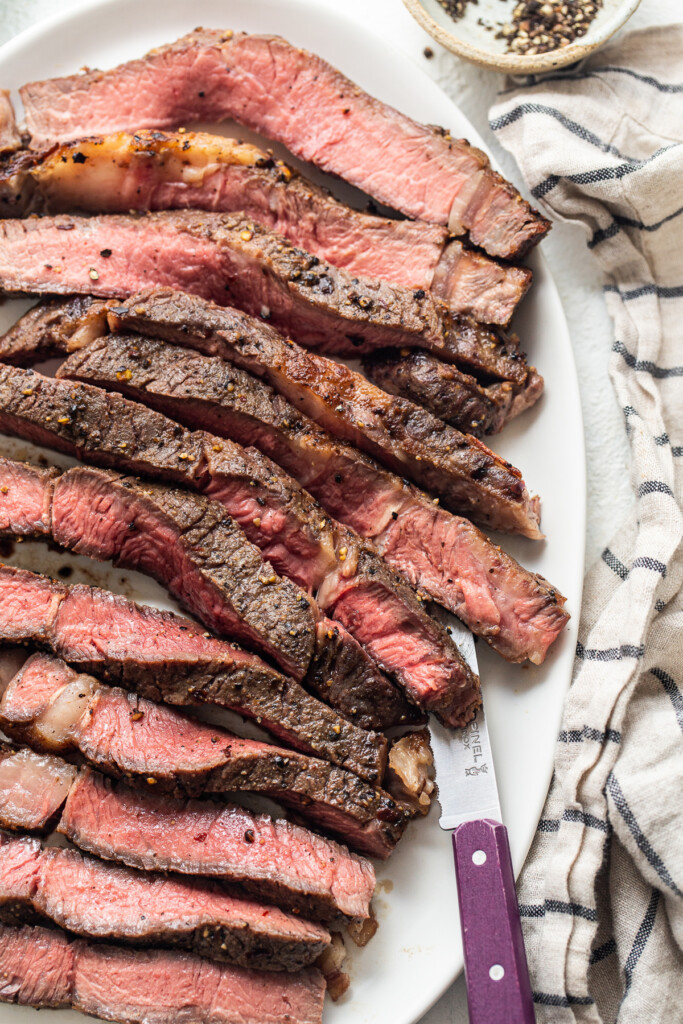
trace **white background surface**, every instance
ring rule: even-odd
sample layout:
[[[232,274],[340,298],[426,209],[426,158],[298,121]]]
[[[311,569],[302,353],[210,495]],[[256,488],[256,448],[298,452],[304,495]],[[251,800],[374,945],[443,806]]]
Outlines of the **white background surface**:
[[[559,288],[568,320],[579,371],[586,436],[588,485],[588,515],[586,561],[589,565],[598,555],[628,511],[631,499],[627,468],[627,447],[622,418],[612,394],[606,367],[612,340],[611,322],[606,314],[598,276],[579,229],[557,223],[543,248]],[[430,73],[478,128],[506,172],[519,186],[519,173],[508,155],[498,146],[487,126],[487,111],[503,81],[502,76],[465,64],[437,46],[412,20],[399,0],[319,0],[320,4],[341,5],[346,13],[359,17],[359,21],[381,29],[393,43],[408,53]],[[0,0],[0,44],[26,27],[61,10],[79,6],[79,0],[60,0],[57,8],[53,0]],[[463,984],[461,979],[424,1018],[424,1024],[463,1024],[467,1019]],[[680,20],[679,0],[644,0],[628,27],[635,27]],[[428,44],[435,53],[430,61],[423,56],[423,49]]]

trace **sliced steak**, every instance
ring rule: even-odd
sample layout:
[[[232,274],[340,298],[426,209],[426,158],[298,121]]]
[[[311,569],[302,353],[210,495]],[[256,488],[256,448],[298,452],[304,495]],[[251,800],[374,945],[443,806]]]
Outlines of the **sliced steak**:
[[[399,839],[407,819],[407,812],[386,794],[348,772],[302,754],[239,737],[113,687],[104,686],[91,677],[76,673],[63,662],[42,654],[33,656],[6,689],[0,705],[0,722],[5,733],[38,749],[84,759],[110,776],[125,779],[145,790],[151,783],[160,791],[183,797],[240,792],[260,792],[295,809],[320,826],[342,836],[350,845],[373,856],[388,857]]]
[[[531,282],[531,270],[498,263],[453,241],[446,248],[447,229],[420,221],[387,219],[354,210],[337,201],[327,190],[308,181],[269,152],[229,138],[201,133],[169,133],[141,130],[134,133],[82,139],[67,143],[24,163],[23,180],[15,159],[4,172],[0,163],[0,201],[5,190],[11,198],[6,215],[25,216],[29,211],[54,214],[64,212],[122,213],[187,208],[232,213],[239,211],[288,239],[297,246],[353,274],[386,279],[407,288],[432,290],[457,313],[470,314],[482,323],[507,324]]]
[[[25,371],[0,367],[0,428],[103,464],[113,463],[147,474],[186,481],[224,504],[278,569],[315,590],[321,607],[336,617],[349,616],[341,622],[352,634],[359,617],[350,612],[355,597],[367,610],[369,602],[387,600],[377,619],[377,636],[373,639],[374,617],[367,618],[357,639],[416,702],[440,714],[446,724],[459,725],[470,719],[479,702],[478,681],[463,661],[445,629],[429,616],[417,596],[351,531],[330,520],[313,499],[299,489],[269,459],[209,435],[193,434],[141,406],[84,384],[74,385]],[[394,626],[397,644],[386,644],[386,614],[391,607],[397,611]],[[192,454],[192,459],[178,460],[177,453]],[[58,414],[67,403],[69,416]],[[345,599],[335,611],[342,591]]]
[[[446,225],[454,235],[469,231],[472,241],[494,255],[512,259],[520,256],[546,233],[550,225],[492,168],[486,155],[445,131],[421,125],[369,95],[316,55],[294,47],[281,38],[199,29],[172,44],[108,72],[95,71],[26,85],[21,91],[34,147],[87,135],[144,127],[167,128],[192,122],[233,119],[285,144],[295,155],[341,177],[408,216]]]
[[[0,458],[0,533],[25,537],[46,537],[74,552],[150,573],[162,583],[208,626],[220,633],[231,633],[271,654],[287,670],[291,664],[283,663],[282,650],[306,655],[293,663],[292,674],[363,730],[406,723],[419,717],[344,626],[319,615],[310,598],[292,583],[277,579],[269,564],[258,559],[255,573],[250,571],[250,543],[225,515],[223,506],[196,496],[101,470],[76,468],[62,473]],[[234,584],[238,583],[242,626],[231,623]],[[377,773],[386,759],[386,744],[377,737]],[[259,624],[259,632],[242,628],[251,620]],[[179,540],[181,549],[174,561],[173,555]],[[285,636],[284,648],[277,643]]]
[[[258,548],[248,542],[241,528],[225,514],[223,506],[194,494],[124,476],[113,471],[79,467],[60,474],[0,458],[0,531],[23,536],[46,536],[65,549],[153,576],[214,632],[240,639],[253,649],[266,653],[297,681],[303,679],[313,658],[318,610],[308,596],[288,580],[278,578],[269,562],[263,560]],[[33,509],[40,486],[43,490],[43,508],[39,519]]]
[[[42,849],[38,840],[10,837],[0,832],[0,904],[11,901],[10,923],[16,919],[22,902],[30,919],[44,919],[74,934],[97,940],[110,940],[137,945],[147,944],[187,949],[209,958],[267,970],[294,971],[310,965],[329,943],[329,934],[324,928],[276,908],[234,898],[214,883],[193,879],[170,878],[160,874],[141,873],[130,868],[112,865],[71,850]]]
[[[539,539],[539,499],[530,497],[519,472],[474,438],[460,433],[406,400],[393,398],[347,367],[301,348],[267,327],[231,309],[225,309],[184,293],[161,289],[132,297],[127,304],[109,313],[113,327],[159,337],[223,358],[263,379],[327,430],[383,462],[391,469],[437,495],[449,510],[464,513],[485,527]]]
[[[0,287],[6,291],[126,297],[147,286],[178,288],[223,305],[233,303],[272,324],[308,346],[328,353],[353,356],[391,345],[424,348],[487,375],[523,382],[529,372],[517,343],[500,328],[485,327],[469,317],[451,315],[445,305],[423,289],[413,291],[380,279],[358,277],[292,245],[284,236],[268,230],[243,214],[222,214],[183,210],[155,213],[142,217],[111,215],[85,217],[63,216],[0,221]]]
[[[205,356],[150,338],[138,337],[132,345],[128,337],[115,334],[99,339],[71,356],[57,373],[120,391],[194,428],[205,428],[239,443],[254,444],[293,475],[332,515],[375,543],[387,562],[464,620],[474,632],[487,638],[504,656],[516,660],[542,661],[547,649],[567,621],[563,597],[538,576],[525,571],[469,523],[434,505],[427,497],[350,445],[336,439],[262,382],[218,357]]]
[[[18,749],[0,740],[0,827],[7,829],[18,829],[28,831],[48,831],[65,801],[76,775],[76,769],[59,758],[48,755],[37,754],[25,748]]]
[[[20,928],[0,926],[0,1001],[39,1008],[69,1008],[72,1004],[72,997],[74,962],[73,946],[62,932],[53,929],[24,927]]]
[[[291,975],[251,971],[234,965],[220,964],[185,952],[127,949],[97,943],[89,946],[82,940],[70,942],[62,931],[40,927],[0,927],[0,1001],[36,1007],[70,1008],[120,1024],[172,1024],[189,1017],[198,1024],[321,1024],[325,983],[321,974],[313,968]]]
[[[232,366],[226,382],[224,361],[211,358],[203,377],[205,357],[177,349],[171,350],[180,370],[178,380],[169,370],[169,355],[163,343],[140,338],[135,347],[150,360],[150,376],[128,363],[132,376],[124,382],[126,391],[192,425],[207,425],[220,434],[255,443],[284,466],[317,496],[327,511],[373,541],[390,565],[457,615],[509,660],[541,662],[568,619],[564,597],[542,577],[528,572],[466,520],[452,515],[404,480],[386,470],[348,443],[338,441],[273,391]],[[69,394],[61,381],[0,365],[0,429],[105,465],[110,464],[118,440],[128,441],[126,469],[160,478],[183,481],[223,501],[233,514],[237,514],[227,497],[250,492],[227,482],[259,479],[254,496],[270,502],[272,491],[260,473],[251,453],[243,449],[241,461],[229,453],[229,445],[216,438],[204,445],[209,483],[197,481],[193,470],[172,457],[189,445],[187,436],[178,438],[162,429],[167,422],[139,405],[105,395],[99,389],[81,384],[77,391],[81,413],[74,422],[58,423],[53,410],[63,407]],[[291,531],[298,543],[307,538],[295,565],[323,567],[332,564],[311,525],[307,532]],[[109,361],[91,350],[93,372],[107,378]],[[53,408],[46,412],[44,404],[24,395],[25,390],[37,389]],[[112,420],[118,429],[110,435],[92,428]],[[168,450],[153,441],[163,435],[168,438]],[[283,537],[283,518],[278,515],[276,535]],[[265,553],[275,562],[275,549],[268,547]],[[108,386],[122,387],[115,374]],[[114,349],[119,339],[115,334],[108,342]],[[118,434],[128,425],[124,438]]]
[[[390,394],[404,398],[423,407],[450,425],[478,437],[499,432],[508,421],[535,404],[543,392],[543,379],[531,368],[523,388],[509,381],[483,386],[473,377],[425,352],[388,350],[363,359],[363,369],[371,381]]]
[[[0,742],[0,829],[48,832],[58,820],[58,830],[85,852],[143,870],[212,877],[230,889],[315,919],[330,921],[340,916],[368,919],[376,877],[371,862],[350,852],[347,848],[285,820],[277,820],[236,805],[228,806],[205,800],[179,800],[165,795],[138,791],[87,768],[79,770],[61,758]]]
[[[341,914],[350,918],[368,918],[376,878],[371,862],[350,852],[347,848],[285,820],[276,820],[235,805],[227,806],[206,800],[180,800],[150,792],[136,792],[124,783],[113,781],[85,768],[71,787],[58,830],[84,851],[146,871],[169,871],[180,874],[209,876],[238,887],[254,898],[271,902],[293,912],[328,921]]]
[[[17,128],[15,116],[8,90],[0,89],[0,153],[12,152],[21,146],[21,137]]]
[[[282,676],[254,656],[212,637],[189,620],[145,606],[139,606],[113,594],[85,586],[70,587],[26,571],[0,565],[0,641],[38,644],[79,668],[90,671],[145,697],[175,705],[209,704],[234,710],[256,721],[286,743],[348,769],[371,782],[381,782],[386,760],[386,739],[379,734],[359,729],[313,698],[294,681]]]

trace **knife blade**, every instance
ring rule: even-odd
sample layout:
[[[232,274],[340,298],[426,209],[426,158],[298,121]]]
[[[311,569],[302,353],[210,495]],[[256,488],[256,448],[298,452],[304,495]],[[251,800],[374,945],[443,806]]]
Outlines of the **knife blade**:
[[[491,748],[483,705],[474,720],[461,730],[448,730],[431,716],[430,729],[441,815],[439,821],[441,828],[451,832],[460,912],[470,1024],[534,1024],[535,1016],[518,906],[507,831],[503,824]],[[474,637],[461,623],[450,626],[452,636],[462,655],[474,672],[478,672]]]

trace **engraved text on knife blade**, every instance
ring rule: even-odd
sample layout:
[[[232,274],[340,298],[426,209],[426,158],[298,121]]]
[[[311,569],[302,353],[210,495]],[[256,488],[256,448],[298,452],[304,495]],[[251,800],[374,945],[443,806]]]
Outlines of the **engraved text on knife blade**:
[[[483,707],[464,729],[455,730],[447,729],[432,716],[430,722],[431,744],[434,755],[439,802],[442,810],[440,824],[443,829],[452,829],[464,821],[486,818],[502,821],[491,748]],[[473,636],[462,627],[452,631],[463,656],[476,672],[477,666]]]

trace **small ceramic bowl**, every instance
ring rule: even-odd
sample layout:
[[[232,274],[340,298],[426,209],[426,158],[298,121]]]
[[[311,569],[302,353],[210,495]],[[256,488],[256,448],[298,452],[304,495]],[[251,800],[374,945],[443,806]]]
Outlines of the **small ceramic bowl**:
[[[470,4],[464,17],[456,21],[451,18],[437,0],[404,0],[405,5],[416,20],[436,41],[457,55],[481,66],[513,75],[535,74],[566,66],[580,60],[600,47],[623,25],[639,6],[640,0],[604,0],[602,8],[593,20],[587,33],[566,46],[543,54],[527,55],[506,52],[506,40],[494,38],[501,24],[511,20],[517,0],[483,0]],[[486,25],[492,25],[494,30],[487,30]]]

